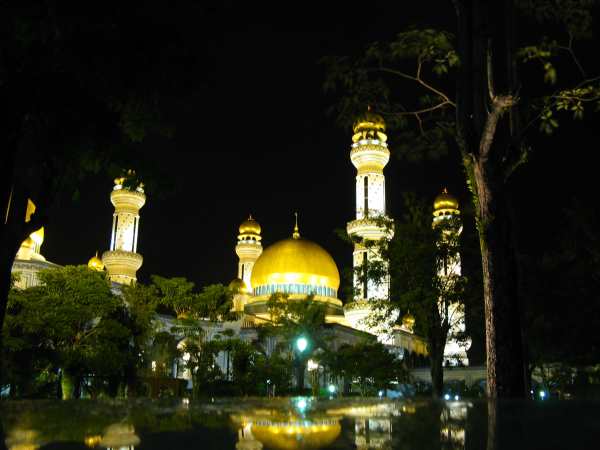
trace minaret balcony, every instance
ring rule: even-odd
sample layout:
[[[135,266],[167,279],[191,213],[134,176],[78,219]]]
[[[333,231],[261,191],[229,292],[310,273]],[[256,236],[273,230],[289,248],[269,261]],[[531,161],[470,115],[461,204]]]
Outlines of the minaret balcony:
[[[362,140],[357,143],[353,144],[350,154],[350,158],[354,166],[360,171],[371,170],[380,173],[389,161],[390,153],[386,143],[375,140]]]
[[[241,258],[245,258],[256,259],[261,254],[263,249],[261,243],[257,241],[239,241],[235,248],[236,254]]]
[[[107,251],[103,253],[102,260],[110,276],[111,275],[118,275],[122,274],[131,277],[135,279],[136,273],[143,264],[143,258],[140,254],[132,252],[120,250],[116,250],[112,251]]]
[[[385,224],[391,220],[385,216],[379,219],[365,218],[352,221],[347,223],[347,231],[348,235],[355,235],[368,240],[379,240],[385,238],[391,238],[393,235],[393,229]]]
[[[126,189],[120,189],[111,191],[110,199],[117,213],[126,212],[137,215],[139,211],[144,205],[146,201],[146,197],[144,193],[138,191],[134,191]]]

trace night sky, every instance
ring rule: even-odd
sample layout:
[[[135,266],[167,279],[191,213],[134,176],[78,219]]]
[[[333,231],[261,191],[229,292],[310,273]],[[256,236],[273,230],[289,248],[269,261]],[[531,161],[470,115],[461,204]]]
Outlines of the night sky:
[[[200,75],[190,81],[189,95],[174,100],[169,113],[175,118],[176,131],[172,139],[154,138],[144,143],[144,155],[173,178],[174,193],[167,195],[149,192],[146,206],[142,209],[138,249],[145,261],[137,277],[146,282],[151,274],[186,277],[200,286],[217,282],[227,283],[237,275],[236,241],[238,224],[250,213],[261,223],[264,246],[291,235],[294,211],[298,211],[301,235],[320,244],[332,254],[340,269],[351,265],[351,249],[333,233],[354,217],[354,168],[349,160],[350,130],[340,127],[326,111],[337,99],[323,92],[324,68],[317,63],[322,56],[353,54],[372,41],[389,39],[410,25],[444,26],[454,31],[455,19],[450,0],[413,2],[372,1],[354,7],[348,2],[278,2],[277,6],[256,2],[244,7],[232,3],[207,11],[147,8],[147,20],[161,27],[164,22],[177,25],[191,52],[196,52],[203,65]],[[593,163],[598,144],[597,116],[563,128],[557,136],[534,138],[535,152],[529,165],[518,174],[516,203],[521,216],[524,240],[535,249],[551,244],[556,226],[554,212],[573,201],[594,202],[596,167]],[[104,175],[91,177],[82,185],[79,200],[64,199],[48,224],[42,253],[51,261],[61,264],[85,264],[96,250],[105,251],[109,245],[113,209],[109,199],[113,181]],[[392,157],[386,171],[388,215],[398,218],[402,213],[401,193],[411,190],[433,199],[444,185],[464,203],[469,200],[457,154],[453,153],[443,160],[413,165]],[[390,147],[394,153],[394,133],[390,131]]]

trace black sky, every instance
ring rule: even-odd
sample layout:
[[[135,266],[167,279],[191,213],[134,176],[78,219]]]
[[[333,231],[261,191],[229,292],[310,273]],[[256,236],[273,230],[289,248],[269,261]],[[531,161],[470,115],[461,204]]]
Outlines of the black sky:
[[[354,216],[354,170],[349,159],[350,130],[340,128],[326,111],[336,99],[323,93],[324,69],[317,62],[323,56],[356,53],[369,42],[388,39],[411,25],[443,26],[454,31],[454,15],[450,1],[395,2],[377,1],[353,7],[349,2],[304,3],[300,2],[225,4],[210,10],[147,7],[146,16],[158,26],[174,23],[203,66],[199,76],[190,81],[189,95],[173,100],[170,113],[175,117],[176,131],[172,139],[152,139],[146,143],[145,155],[175,179],[176,191],[167,197],[149,191],[147,205],[142,209],[138,250],[144,257],[144,264],[137,276],[146,281],[150,274],[187,277],[200,285],[231,280],[237,273],[237,257],[234,251],[238,225],[250,212],[262,225],[264,246],[291,235],[294,211],[299,211],[301,235],[317,242],[331,252],[340,269],[351,264],[351,250],[333,234]],[[535,246],[551,242],[553,210],[567,204],[574,197],[587,201],[593,199],[592,181],[597,170],[593,163],[598,141],[597,119],[591,118],[567,128],[558,137],[537,139],[532,163],[518,175],[518,204],[525,232],[537,238]],[[113,181],[102,175],[90,178],[82,187],[78,201],[63,201],[47,226],[43,252],[48,259],[59,264],[85,264],[96,250],[105,251],[109,243],[113,209],[109,197]],[[396,217],[402,214],[401,193],[412,190],[432,198],[446,185],[464,204],[468,198],[458,157],[451,155],[442,161],[417,165],[392,159],[386,169],[388,212]],[[389,136],[393,153],[394,135]]]

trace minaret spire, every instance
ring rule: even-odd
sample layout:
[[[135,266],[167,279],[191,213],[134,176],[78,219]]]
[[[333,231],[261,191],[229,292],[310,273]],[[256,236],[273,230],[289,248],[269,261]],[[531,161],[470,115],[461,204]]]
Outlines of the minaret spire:
[[[300,237],[300,235],[298,225],[298,213],[296,212],[294,213],[295,217],[295,223],[293,235],[293,239],[299,239]]]

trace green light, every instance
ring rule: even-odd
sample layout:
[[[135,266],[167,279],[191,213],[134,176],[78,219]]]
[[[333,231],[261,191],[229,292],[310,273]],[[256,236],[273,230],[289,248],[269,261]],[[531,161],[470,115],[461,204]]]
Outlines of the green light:
[[[300,353],[301,351],[301,353],[307,348],[308,344],[308,340],[304,337],[301,337],[296,340],[296,346]]]

